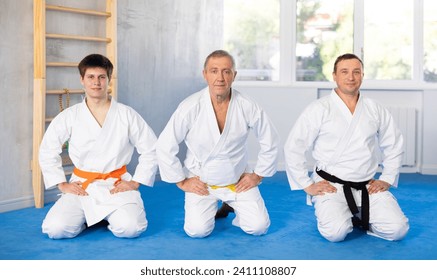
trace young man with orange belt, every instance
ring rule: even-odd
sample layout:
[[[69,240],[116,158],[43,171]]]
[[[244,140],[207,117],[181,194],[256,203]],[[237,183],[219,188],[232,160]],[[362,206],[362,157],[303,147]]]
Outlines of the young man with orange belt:
[[[46,189],[58,187],[62,194],[49,211],[42,224],[42,231],[52,239],[73,238],[86,228],[104,220],[109,222],[108,228],[116,237],[132,238],[138,236],[147,229],[147,221],[143,202],[138,188],[140,184],[153,186],[157,169],[157,162],[155,148],[156,137],[153,131],[139,114],[131,108],[118,102],[108,94],[108,87],[113,69],[113,65],[105,56],[92,54],[83,59],[79,64],[81,82],[85,90],[85,97],[82,102],[66,109],[59,113],[50,124],[43,138],[40,148],[39,160],[43,175]],[[74,166],[73,174],[68,182],[62,166],[61,153],[64,142],[68,142],[68,154]],[[139,162],[132,176],[125,167],[130,161],[135,147],[139,154]]]

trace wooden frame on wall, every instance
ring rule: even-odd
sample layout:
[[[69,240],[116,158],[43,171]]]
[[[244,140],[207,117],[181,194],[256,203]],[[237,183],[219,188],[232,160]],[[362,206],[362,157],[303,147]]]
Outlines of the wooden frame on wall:
[[[45,0],[34,0],[34,77],[33,110],[33,150],[31,166],[32,170],[32,182],[34,197],[35,207],[40,208],[44,207],[44,188],[41,171],[38,160],[39,154],[39,147],[45,131],[46,124],[54,118],[46,116],[46,99],[48,95],[53,94],[61,95],[80,94],[84,93],[82,89],[53,89],[47,90],[46,79],[47,67],[56,67],[60,69],[71,67],[77,67],[78,62],[46,61],[46,40],[53,39],[100,42],[106,45],[106,56],[110,59],[114,66],[111,80],[110,89],[111,94],[115,99],[117,96],[117,0],[106,0],[106,11],[100,11],[53,5],[48,5]],[[106,33],[104,37],[84,36],[66,34],[50,33],[46,32],[46,10],[67,13],[74,13],[97,17],[102,17],[105,21]]]

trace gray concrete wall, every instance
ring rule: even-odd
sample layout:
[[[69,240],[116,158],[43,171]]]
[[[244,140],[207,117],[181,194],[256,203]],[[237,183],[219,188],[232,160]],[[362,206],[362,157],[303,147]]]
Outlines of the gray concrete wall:
[[[33,193],[31,183],[31,174],[30,163],[32,152],[33,81],[33,1],[29,0],[19,1],[0,1],[0,8],[0,127],[0,203],[9,205],[13,208],[20,206],[22,201],[26,206],[33,202]]]
[[[161,1],[125,1],[123,5],[119,4],[118,14],[120,21],[118,26],[119,46],[118,56],[119,62],[119,100],[130,105],[139,111],[151,125],[157,134],[163,129],[171,114],[181,100],[191,93],[205,86],[201,73],[204,60],[209,53],[222,45],[222,1],[199,0],[191,1],[165,0]]]
[[[173,0],[118,0],[118,100],[136,109],[146,120],[158,135],[179,102],[189,94],[205,86],[201,74],[203,61],[206,55],[222,45],[222,0],[198,0],[183,1]],[[0,97],[0,212],[33,206],[32,174],[30,167],[32,156],[33,82],[33,0],[28,0],[0,1]],[[52,32],[66,32],[93,36],[94,30],[104,30],[104,26],[98,20],[88,19],[84,16],[67,14],[57,15],[52,14],[47,23],[47,31]],[[47,44],[47,60],[70,61],[79,60],[93,49],[104,51],[103,47],[87,43],[83,45],[75,41],[49,40]],[[56,76],[56,70],[47,70],[47,87],[80,87],[79,77],[75,69],[67,70],[60,76]],[[101,4],[106,1],[72,0],[48,0],[47,3],[78,7],[88,9],[104,9]],[[47,100],[47,115],[53,115],[59,111],[58,98]],[[46,196],[46,202],[52,198]]]
[[[118,13],[120,21],[118,27],[118,62],[119,66],[118,79],[119,101],[128,104],[142,114],[158,136],[181,100],[190,94],[206,86],[201,74],[205,57],[214,50],[222,46],[222,32],[223,4],[221,0],[209,0],[183,1],[171,0],[151,1],[127,1],[122,5],[118,4]],[[131,164],[127,167],[132,170],[137,161],[137,157],[135,153]],[[185,153],[185,147],[181,145],[181,153]]]

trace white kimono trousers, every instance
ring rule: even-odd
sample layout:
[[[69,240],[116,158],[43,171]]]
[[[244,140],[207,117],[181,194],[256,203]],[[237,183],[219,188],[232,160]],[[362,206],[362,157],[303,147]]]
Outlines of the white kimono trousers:
[[[232,90],[231,98],[226,118],[224,130],[220,133],[211,100],[209,89],[205,88],[187,98],[179,105],[158,139],[157,152],[161,178],[165,181],[171,183],[177,183],[188,177],[197,176],[208,185],[219,186],[224,186],[237,183],[244,172],[253,172],[264,177],[270,177],[276,172],[279,144],[279,138],[276,130],[265,112],[253,101],[236,90]],[[253,169],[248,166],[247,140],[251,129],[259,141],[260,148],[257,162]],[[184,141],[187,147],[187,151],[183,166],[178,157],[179,144]],[[226,201],[230,199],[232,204],[236,194],[226,190],[227,194],[219,199]],[[267,214],[264,208],[264,202],[260,202],[264,212],[260,214],[268,220]],[[258,188],[254,188],[253,192],[258,192],[255,198],[261,200]],[[190,193],[186,193],[186,211],[189,199]],[[204,208],[213,209],[217,206],[210,205]],[[213,211],[205,216],[214,215]],[[197,217],[198,220],[204,217]]]
[[[89,172],[108,173],[129,164],[135,147],[139,155],[139,162],[133,176],[127,172],[122,176],[122,180],[133,180],[145,185],[153,186],[157,169],[157,163],[155,147],[156,137],[154,133],[144,120],[135,110],[112,99],[110,107],[102,128],[98,123],[89,110],[84,100],[80,103],[75,105],[60,112],[50,124],[44,136],[40,147],[39,160],[42,171],[46,189],[54,188],[58,184],[67,180],[62,166],[60,154],[64,143],[68,141],[68,152],[74,166],[78,169]],[[88,227],[102,220],[109,214],[123,205],[133,203],[144,209],[143,201],[138,191],[123,192],[112,195],[108,192],[113,188],[116,178],[109,178],[105,180],[94,180],[86,189],[88,196],[78,196],[83,209]],[[78,181],[84,182],[85,179],[72,174],[69,182]]]
[[[303,189],[318,181],[323,180],[314,172],[309,177],[308,172],[305,152],[312,150],[312,155],[316,162],[313,171],[317,167],[345,181],[361,182],[374,178],[380,163],[383,168],[379,179],[384,181],[396,187],[403,153],[403,138],[388,110],[374,101],[360,95],[354,114],[353,115],[333,89],[330,95],[317,100],[308,106],[297,120],[286,141],[284,148],[287,175],[292,190]],[[405,220],[396,203],[393,207],[398,218],[393,217],[394,220]],[[338,198],[345,203],[344,195],[340,185],[336,185]],[[360,191],[353,190],[354,196],[358,206],[361,205]],[[323,196],[312,196],[312,202],[328,198],[330,193]],[[322,214],[316,210],[316,217],[319,213],[318,220],[322,220]],[[378,154],[379,149],[381,153],[381,163]],[[375,206],[370,212],[377,211]],[[371,194],[371,198],[376,196]]]

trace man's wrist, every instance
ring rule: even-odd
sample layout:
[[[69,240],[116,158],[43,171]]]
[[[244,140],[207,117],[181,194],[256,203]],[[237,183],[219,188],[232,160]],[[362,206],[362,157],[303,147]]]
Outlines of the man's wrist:
[[[138,190],[141,184],[139,182],[135,181],[132,180],[131,182],[133,183],[135,188]]]
[[[59,189],[66,184],[68,183],[66,182],[62,182],[57,184],[58,189]]]
[[[183,179],[183,180],[176,183],[176,184],[180,189],[182,187],[186,179],[187,178]]]
[[[262,182],[263,177],[259,175],[254,172],[255,176],[256,175],[258,179],[258,184],[261,184]]]

